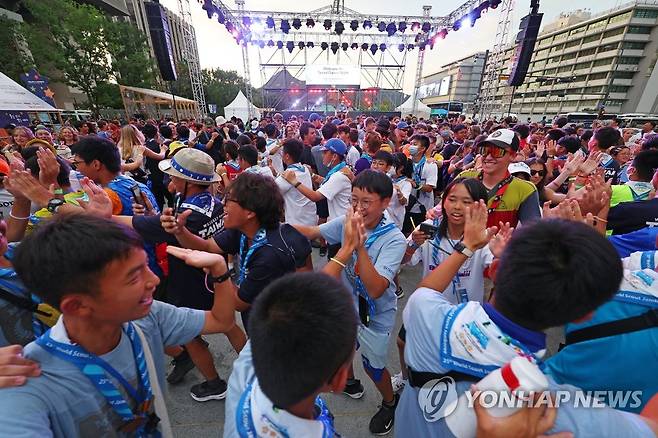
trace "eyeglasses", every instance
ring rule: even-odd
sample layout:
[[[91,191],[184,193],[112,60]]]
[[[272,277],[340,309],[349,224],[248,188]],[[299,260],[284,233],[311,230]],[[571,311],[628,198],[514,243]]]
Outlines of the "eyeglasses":
[[[541,176],[545,176],[546,174],[547,173],[543,170],[535,170],[531,169],[530,171],[532,176],[540,175]]]
[[[351,200],[351,204],[353,208],[357,208],[360,205],[363,209],[367,210],[371,206],[374,201],[372,200],[360,200],[356,198],[352,198]]]
[[[494,158],[500,158],[504,157],[507,153],[506,149],[497,146],[489,145],[482,145],[478,147],[478,153],[484,157],[490,155]]]

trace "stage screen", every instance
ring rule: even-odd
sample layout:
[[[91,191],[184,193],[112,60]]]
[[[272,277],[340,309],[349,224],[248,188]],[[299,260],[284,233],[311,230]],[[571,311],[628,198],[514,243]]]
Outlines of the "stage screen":
[[[341,65],[306,65],[305,74],[306,85],[325,85],[348,86],[359,86],[361,81],[360,68],[355,66]]]

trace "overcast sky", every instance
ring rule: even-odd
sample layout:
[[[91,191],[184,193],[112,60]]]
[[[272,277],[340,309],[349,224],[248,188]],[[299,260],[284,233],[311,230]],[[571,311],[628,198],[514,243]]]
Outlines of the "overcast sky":
[[[494,43],[499,14],[499,10],[490,10],[479,19],[473,28],[464,27],[457,32],[450,32],[445,40],[438,42],[433,49],[426,52],[423,77],[438,70],[441,66],[479,51],[490,49]],[[209,18],[196,0],[190,0],[193,22],[196,31],[201,67],[234,70],[243,76],[242,57],[241,50],[224,26]],[[432,16],[441,16],[446,15],[463,3],[463,0],[407,0],[401,1],[345,0],[345,6],[365,14],[410,15],[422,15],[422,5],[429,4],[433,5]],[[540,12],[544,12],[543,25],[554,20],[561,12],[589,8],[594,14],[627,3],[619,0],[540,0]],[[324,1],[312,0],[304,2],[297,0],[246,0],[245,9],[250,10],[269,11],[275,3],[277,11],[310,11],[331,4],[330,0]],[[407,58],[404,91],[409,92],[413,88],[418,50],[414,50]],[[510,36],[516,35],[520,18],[529,12],[529,0],[517,0],[514,7]],[[250,46],[251,76],[253,85],[259,87],[262,81],[258,61],[258,49]],[[178,11],[177,0],[159,0],[163,5],[174,11]],[[235,8],[234,0],[228,0],[224,3],[230,8]]]

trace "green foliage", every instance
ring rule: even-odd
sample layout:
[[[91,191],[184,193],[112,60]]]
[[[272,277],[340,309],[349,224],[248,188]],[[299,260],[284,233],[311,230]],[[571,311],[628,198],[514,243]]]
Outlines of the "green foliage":
[[[106,35],[112,59],[112,69],[115,75],[117,82],[123,85],[133,86],[147,88],[152,88],[156,82],[156,68],[152,59],[151,60],[146,37],[138,28],[127,22],[121,21],[109,23]]]
[[[21,23],[20,23],[0,15],[0,46],[3,50],[2,72],[15,81],[20,83],[20,74],[27,72],[29,69],[30,61],[25,54],[25,50],[20,46],[23,39],[21,31]]]
[[[244,80],[236,71],[228,71],[216,68],[211,70],[205,69],[202,72],[202,80],[206,96],[206,103],[217,104],[219,114],[223,113],[223,108],[231,102],[235,97],[240,89],[245,93]],[[252,87],[252,93],[254,100],[254,105],[261,106],[261,98],[260,93]]]
[[[98,95],[98,100],[99,106],[103,108],[123,109],[123,103],[119,87],[117,84],[104,82],[104,83],[97,84],[96,91]]]
[[[176,95],[190,99],[193,99],[193,94],[189,72],[188,67],[186,63],[181,62],[176,65],[177,76],[177,80],[173,84],[173,91]],[[167,86],[166,93],[171,91]]]

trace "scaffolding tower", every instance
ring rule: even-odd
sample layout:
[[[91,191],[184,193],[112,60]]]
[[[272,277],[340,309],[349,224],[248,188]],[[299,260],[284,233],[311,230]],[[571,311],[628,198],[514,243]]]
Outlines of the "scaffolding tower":
[[[418,107],[418,98],[419,90],[421,86],[422,82],[422,72],[424,63],[425,51],[419,51],[417,62],[416,75],[414,83],[414,87],[412,105],[412,114],[416,114]],[[423,17],[429,18],[432,6],[430,5],[423,5]]]
[[[184,49],[183,57],[186,62],[188,67],[193,97],[198,105],[199,117],[204,117],[207,113],[207,109],[202,79],[198,50],[196,43],[195,32],[192,22],[189,0],[178,0],[179,12],[182,18],[183,25]]]

